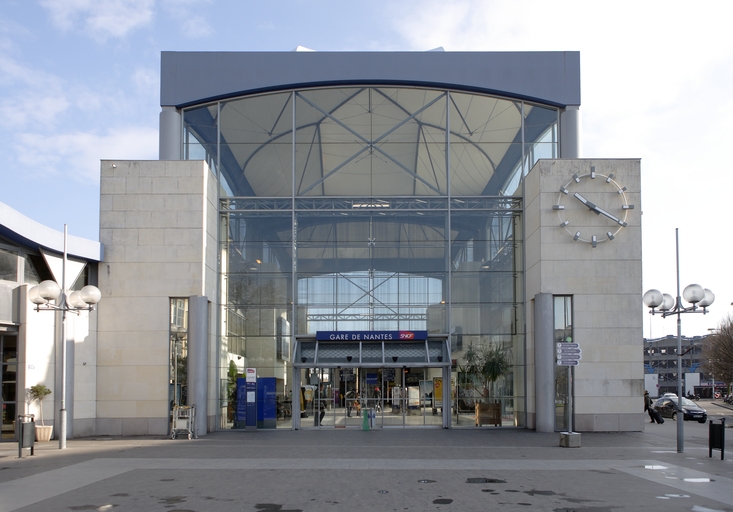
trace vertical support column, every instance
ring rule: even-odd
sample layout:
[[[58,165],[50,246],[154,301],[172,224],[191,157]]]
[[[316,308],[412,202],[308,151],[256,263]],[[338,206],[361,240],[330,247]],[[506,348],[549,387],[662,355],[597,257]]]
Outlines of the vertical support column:
[[[442,402],[443,406],[442,411],[442,416],[443,428],[447,429],[451,428],[451,413],[452,409],[451,396],[451,372],[450,366],[443,366],[442,371],[443,386],[442,393]]]
[[[60,442],[60,449],[66,449],[66,439],[73,438],[74,400],[74,383],[75,347],[73,335],[74,329],[66,326],[70,318],[65,311],[54,311],[55,323],[54,329],[55,335],[55,365],[54,388],[56,392],[53,396],[54,400],[54,435]]]
[[[28,298],[28,291],[30,287],[27,283],[18,287],[18,315],[17,320],[19,324],[17,339],[17,362],[16,389],[24,390],[30,386],[27,380],[27,368],[28,367],[27,348],[28,315],[32,308],[29,310],[28,306],[30,302]],[[16,416],[20,414],[29,414],[29,407],[26,400],[18,400],[16,403]]]
[[[159,160],[182,160],[182,120],[180,112],[174,107],[163,107],[159,117]]]
[[[61,441],[62,425],[62,410],[65,410],[65,404],[63,400],[62,385],[62,377],[65,373],[62,371],[63,363],[63,356],[65,340],[63,338],[62,317],[63,313],[59,311],[53,311],[54,323],[54,393],[51,395],[54,401],[54,410],[53,431],[55,439]]]
[[[190,296],[189,302],[188,349],[188,405],[195,405],[195,431],[197,436],[207,435],[208,414],[208,326],[209,310],[207,296]]]
[[[300,373],[300,369],[293,365],[292,370],[292,377],[291,381],[292,389],[291,409],[292,417],[291,416],[292,424],[292,430],[299,430],[301,426],[301,413],[300,390],[301,386]],[[293,354],[297,353],[294,348]]]
[[[560,138],[559,157],[565,159],[574,159],[582,157],[581,138],[581,122],[579,106],[566,106],[566,109],[560,113]]]
[[[535,398],[536,432],[554,432],[555,420],[555,395],[554,368],[555,364],[554,349],[553,306],[553,295],[545,293],[538,293],[534,299],[534,341],[535,363]]]
[[[74,413],[75,391],[74,387],[75,375],[75,346],[76,346],[74,334],[76,332],[75,323],[79,317],[76,315],[67,315],[66,320],[66,349],[67,353],[66,372],[66,439],[74,439]]]

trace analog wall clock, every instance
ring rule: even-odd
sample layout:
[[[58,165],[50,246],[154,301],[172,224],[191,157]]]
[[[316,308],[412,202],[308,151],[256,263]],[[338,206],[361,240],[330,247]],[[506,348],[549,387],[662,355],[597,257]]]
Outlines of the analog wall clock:
[[[635,207],[628,203],[626,189],[615,180],[613,174],[604,175],[596,172],[592,165],[589,173],[581,175],[576,174],[565,184],[561,186],[557,202],[552,208],[558,212],[560,220],[560,225],[575,241],[587,243],[595,248],[600,243],[614,240],[621,230],[627,227],[627,219],[630,211]]]

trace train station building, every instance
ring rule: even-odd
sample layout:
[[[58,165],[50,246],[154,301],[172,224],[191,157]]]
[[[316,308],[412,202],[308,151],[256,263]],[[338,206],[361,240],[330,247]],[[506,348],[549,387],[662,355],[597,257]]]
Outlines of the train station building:
[[[75,435],[166,435],[177,407],[196,405],[196,432],[249,428],[306,429],[362,428],[366,411],[372,428],[520,427],[542,431],[642,431],[643,391],[640,159],[583,159],[580,148],[580,57],[578,52],[162,52],[161,63],[160,155],[157,161],[101,161],[100,257],[87,259],[88,275],[104,296],[87,325],[91,334],[76,340],[75,367],[93,368],[93,399],[73,417]],[[38,314],[32,310],[0,322],[20,347],[23,323]],[[0,250],[22,257],[16,238],[0,231]],[[23,291],[12,291],[11,306],[23,302]],[[569,343],[568,358],[559,356],[557,343]],[[15,393],[33,384],[27,371]],[[76,401],[87,382],[76,381]],[[25,289],[21,277],[7,289]]]

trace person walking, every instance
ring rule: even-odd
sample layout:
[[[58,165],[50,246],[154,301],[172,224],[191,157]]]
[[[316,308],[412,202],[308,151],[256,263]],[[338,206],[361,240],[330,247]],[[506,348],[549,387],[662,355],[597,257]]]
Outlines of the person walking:
[[[660,424],[664,421],[659,413],[654,409],[652,400],[647,390],[644,390],[644,411],[648,413],[650,417],[651,423],[655,423],[655,422]]]

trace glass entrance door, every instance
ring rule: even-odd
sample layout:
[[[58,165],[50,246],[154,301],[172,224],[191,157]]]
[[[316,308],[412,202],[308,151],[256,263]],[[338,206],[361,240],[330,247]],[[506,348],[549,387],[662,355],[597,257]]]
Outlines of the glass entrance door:
[[[343,368],[319,368],[308,370],[306,374],[308,384],[302,384],[303,392],[303,428],[329,429],[334,428],[363,428],[364,411],[368,411],[374,415],[369,428],[442,426],[442,396],[435,396],[436,386],[440,388],[435,379],[441,377],[441,370],[437,368],[410,367],[394,368]]]

